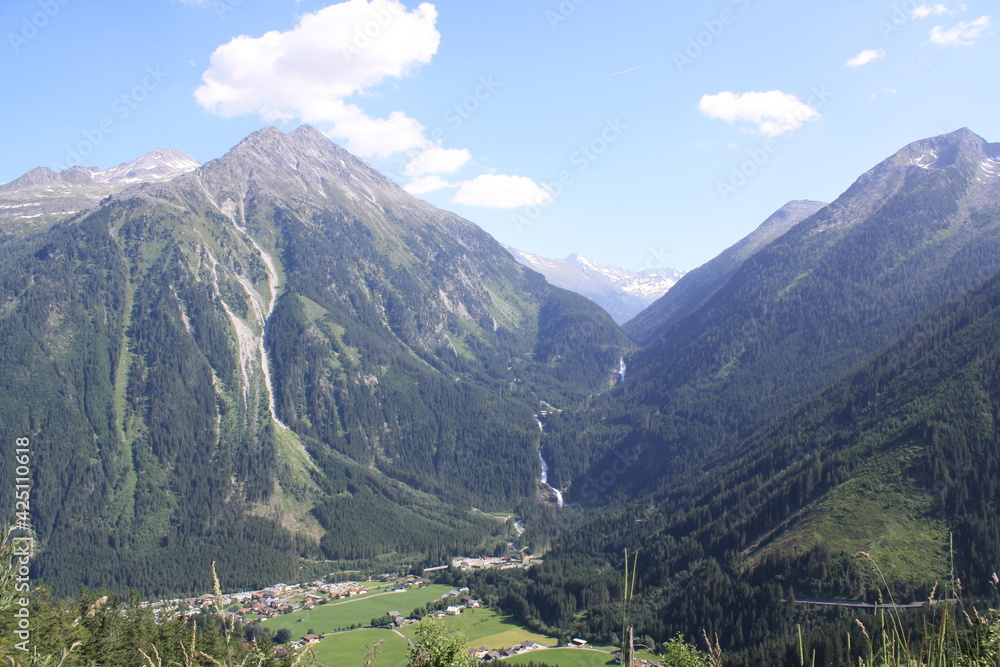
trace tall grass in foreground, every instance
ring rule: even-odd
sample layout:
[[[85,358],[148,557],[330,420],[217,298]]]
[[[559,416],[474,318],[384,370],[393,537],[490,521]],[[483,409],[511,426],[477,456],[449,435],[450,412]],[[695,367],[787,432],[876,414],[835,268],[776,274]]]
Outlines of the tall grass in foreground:
[[[915,627],[913,623],[904,622],[887,581],[876,560],[862,550],[858,555],[867,560],[880,579],[888,601],[883,596],[883,589],[879,589],[879,599],[868,627],[858,618],[853,622],[860,629],[863,645],[851,647],[851,633],[847,633],[848,653],[857,656],[857,667],[1000,667],[1000,619],[995,611],[985,616],[973,607],[970,615],[961,598],[961,581],[953,576],[949,589],[941,599],[937,598],[937,584],[928,599],[923,616],[923,627]],[[805,655],[800,628],[799,633],[799,659],[802,667],[815,667],[815,655]],[[1000,581],[995,573],[992,578],[995,587]]]

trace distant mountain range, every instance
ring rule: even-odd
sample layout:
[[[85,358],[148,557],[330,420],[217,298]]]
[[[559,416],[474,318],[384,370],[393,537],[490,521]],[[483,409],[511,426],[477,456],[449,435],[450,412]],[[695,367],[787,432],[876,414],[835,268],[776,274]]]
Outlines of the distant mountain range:
[[[65,219],[82,211],[96,207],[102,199],[131,185],[168,180],[199,168],[201,164],[182,150],[159,149],[148,153],[135,160],[104,170],[94,167],[76,166],[57,172],[47,167],[37,167],[12,182],[0,185],[0,232],[8,236],[18,236],[49,227],[52,223]]]
[[[675,285],[686,272],[667,268],[647,269],[635,272],[621,267],[602,265],[578,254],[572,254],[563,259],[553,259],[504,246],[520,263],[541,273],[552,284],[582,295],[593,301],[607,311],[618,324],[624,324],[662,296]]]
[[[746,238],[686,276],[670,270],[632,273],[575,256],[553,261],[503,247],[473,223],[420,201],[309,126],[287,133],[267,127],[200,168],[184,154],[158,153],[113,170],[35,170],[0,189],[0,442],[29,437],[32,451],[32,513],[38,546],[31,573],[63,593],[105,587],[159,594],[200,589],[214,560],[227,588],[292,579],[337,560],[379,568],[388,558],[417,567],[459,553],[506,552],[508,543],[546,551],[544,565],[525,572],[491,572],[475,581],[477,590],[538,632],[620,642],[622,553],[637,550],[636,633],[653,639],[721,633],[747,664],[800,664],[798,649],[782,643],[809,612],[791,601],[801,596],[879,599],[887,582],[908,601],[926,599],[933,584],[958,573],[968,595],[989,593],[988,576],[1000,567],[1000,255],[1000,148],[966,129],[912,143],[871,168],[833,202],[789,202]],[[802,637],[803,650],[831,651],[846,626],[832,625]],[[628,299],[648,299],[667,290],[626,325]],[[15,506],[10,475],[0,477],[0,506]],[[843,650],[829,664],[856,664]]]

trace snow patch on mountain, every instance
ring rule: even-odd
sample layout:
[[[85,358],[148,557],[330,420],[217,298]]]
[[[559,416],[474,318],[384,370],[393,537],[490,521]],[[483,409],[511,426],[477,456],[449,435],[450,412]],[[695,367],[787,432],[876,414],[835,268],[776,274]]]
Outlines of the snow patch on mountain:
[[[617,266],[601,264],[577,253],[571,254],[564,259],[553,259],[504,246],[521,264],[539,272],[552,284],[585,296],[604,308],[619,324],[626,322],[663,295],[676,284],[685,272],[669,268],[658,268],[633,271]]]

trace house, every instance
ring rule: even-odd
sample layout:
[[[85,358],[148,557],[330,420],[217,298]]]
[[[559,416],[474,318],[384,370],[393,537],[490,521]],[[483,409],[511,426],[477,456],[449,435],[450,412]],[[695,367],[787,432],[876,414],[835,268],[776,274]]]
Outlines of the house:
[[[501,653],[495,650],[491,650],[484,655],[482,659],[484,660],[495,661],[501,659]]]
[[[447,615],[453,616],[461,613],[461,608],[457,606],[452,605],[447,607],[445,611]]]
[[[579,638],[572,638],[571,645],[578,647],[583,647],[588,644],[587,640]]]
[[[303,645],[308,645],[313,644],[318,642],[323,638],[319,635],[313,634],[308,634],[303,637]]]

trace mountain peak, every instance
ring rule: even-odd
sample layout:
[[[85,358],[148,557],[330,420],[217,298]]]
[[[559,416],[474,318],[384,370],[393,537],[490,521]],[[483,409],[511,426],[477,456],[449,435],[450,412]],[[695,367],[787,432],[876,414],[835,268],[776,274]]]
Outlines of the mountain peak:
[[[0,186],[0,191],[9,191],[53,182],[59,180],[59,174],[48,167],[37,167],[32,169],[13,181]]]
[[[365,162],[336,144],[320,131],[304,124],[293,131],[285,132],[275,127],[268,127],[254,132],[220,158],[207,163],[198,173],[203,182],[225,189],[236,186],[229,195],[237,199],[251,190],[294,198],[299,203],[327,204],[331,199],[355,201],[363,206],[381,207],[389,202],[416,204],[417,200]]]
[[[949,133],[916,141],[904,147],[890,159],[894,166],[917,167],[927,170],[944,168],[964,162],[980,162],[984,159],[991,159],[1000,156],[1000,144],[991,144],[967,128],[962,128]]]

